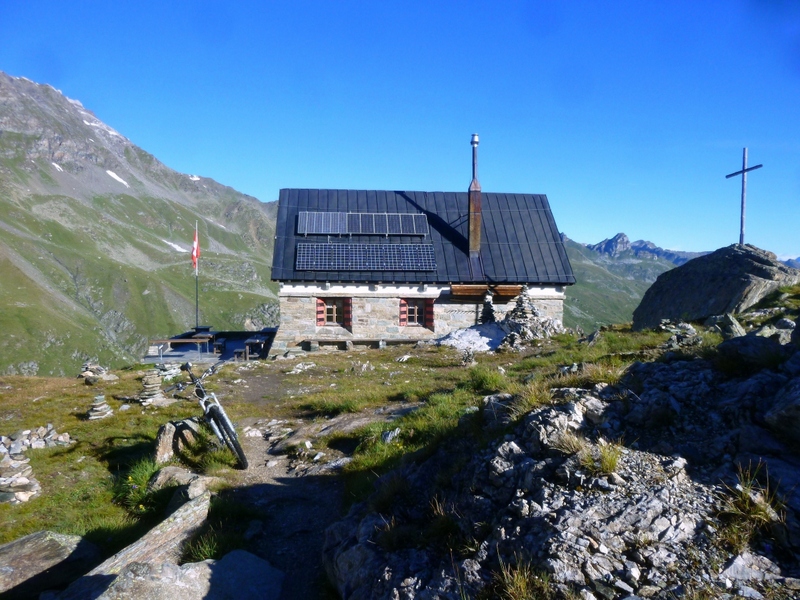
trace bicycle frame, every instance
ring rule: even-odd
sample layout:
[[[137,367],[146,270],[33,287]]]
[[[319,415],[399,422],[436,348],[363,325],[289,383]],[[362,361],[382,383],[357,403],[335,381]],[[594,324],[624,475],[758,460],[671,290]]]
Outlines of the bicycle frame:
[[[214,393],[206,391],[203,382],[206,377],[215,373],[219,367],[220,363],[215,364],[204,371],[199,377],[194,375],[191,363],[187,362],[179,368],[186,372],[195,388],[194,392],[203,411],[203,418],[223,446],[227,446],[236,456],[241,467],[247,469],[248,462],[236,435],[234,426]],[[188,386],[179,387],[181,390]]]

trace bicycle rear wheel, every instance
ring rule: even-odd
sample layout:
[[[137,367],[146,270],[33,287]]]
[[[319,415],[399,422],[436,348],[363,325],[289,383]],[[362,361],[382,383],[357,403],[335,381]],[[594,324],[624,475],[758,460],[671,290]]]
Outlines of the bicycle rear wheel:
[[[221,411],[219,407],[215,405],[208,406],[207,418],[215,424],[222,437],[224,442],[237,458],[239,464],[242,469],[247,469],[248,463],[246,456],[242,449],[237,436],[232,425],[229,420]]]

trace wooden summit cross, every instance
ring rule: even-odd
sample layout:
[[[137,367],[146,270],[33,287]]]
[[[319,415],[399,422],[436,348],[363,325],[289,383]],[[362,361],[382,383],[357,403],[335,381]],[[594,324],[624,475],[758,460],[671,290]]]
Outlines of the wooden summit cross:
[[[744,245],[745,221],[746,195],[747,172],[761,168],[764,165],[760,164],[747,168],[747,150],[746,146],[743,150],[743,164],[742,169],[736,172],[726,175],[726,178],[730,178],[738,175],[742,175],[741,209],[740,232],[739,245]]]

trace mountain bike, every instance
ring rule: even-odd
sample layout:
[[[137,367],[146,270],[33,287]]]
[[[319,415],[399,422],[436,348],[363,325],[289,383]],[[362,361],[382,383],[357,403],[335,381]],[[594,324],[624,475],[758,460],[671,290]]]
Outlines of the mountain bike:
[[[204,371],[199,377],[192,372],[192,363],[188,362],[180,366],[180,370],[186,372],[190,378],[190,382],[183,381],[175,384],[164,390],[165,394],[175,390],[182,391],[191,385],[194,385],[194,394],[197,398],[204,414],[204,419],[221,443],[229,448],[237,458],[238,463],[241,469],[245,469],[249,466],[247,459],[241,447],[233,425],[215,394],[206,390],[203,382],[205,378],[216,373],[222,363],[216,363]]]

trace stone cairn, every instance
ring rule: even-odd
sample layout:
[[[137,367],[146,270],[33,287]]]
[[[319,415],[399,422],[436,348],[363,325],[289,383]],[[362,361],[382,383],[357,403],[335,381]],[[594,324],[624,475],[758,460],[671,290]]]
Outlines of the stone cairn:
[[[160,399],[164,398],[161,388],[162,382],[162,375],[158,369],[151,369],[146,371],[142,379],[142,390],[136,397],[143,406],[149,406]]]
[[[93,385],[100,381],[114,381],[118,380],[118,376],[108,372],[108,369],[95,363],[87,362],[82,367],[81,372],[78,377],[83,378],[87,385]]]
[[[68,433],[58,434],[51,423],[46,426],[35,429],[18,431],[10,436],[0,436],[0,502],[18,504],[27,501],[41,492],[41,487],[39,483],[33,476],[32,469],[28,463],[30,459],[23,454],[26,450],[62,446],[67,446],[74,442]]]
[[[508,334],[502,345],[507,348],[520,348],[523,342],[538,339],[547,339],[554,335],[564,333],[564,328],[558,320],[544,316],[527,293],[527,287],[524,285],[516,301],[515,307],[508,312],[500,323],[501,328]]]
[[[180,370],[177,365],[165,364],[161,364],[152,369],[146,371],[142,378],[142,390],[135,398],[144,406],[166,406],[177,401],[164,395],[161,389],[162,383],[176,376],[180,375]]]
[[[88,414],[88,420],[100,420],[112,416],[113,411],[106,401],[104,395],[96,395]]]

